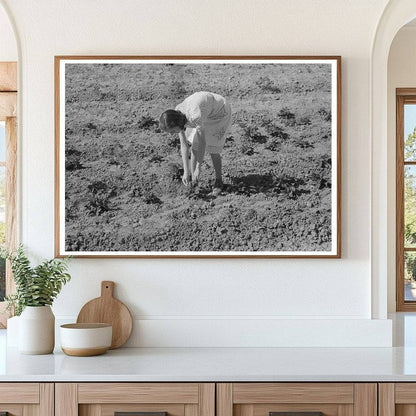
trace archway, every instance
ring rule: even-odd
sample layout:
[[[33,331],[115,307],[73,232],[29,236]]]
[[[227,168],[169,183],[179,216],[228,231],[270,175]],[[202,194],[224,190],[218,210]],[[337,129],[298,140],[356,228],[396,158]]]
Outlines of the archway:
[[[388,3],[380,19],[374,38],[371,54],[371,94],[370,98],[371,114],[371,123],[370,127],[372,152],[371,163],[371,257],[372,283],[372,319],[387,319],[387,314],[388,246],[388,183],[387,178],[388,154],[387,150],[388,146],[387,122],[388,118],[387,109],[388,104],[387,89],[387,66],[390,47],[395,36],[401,27],[416,17],[416,3],[412,0],[393,0]]]

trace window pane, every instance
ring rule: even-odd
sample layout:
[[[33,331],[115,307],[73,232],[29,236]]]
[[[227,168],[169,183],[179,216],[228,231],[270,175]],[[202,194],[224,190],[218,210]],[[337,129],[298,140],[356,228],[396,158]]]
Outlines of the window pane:
[[[405,281],[404,287],[405,293],[405,301],[416,301],[416,252],[405,252],[405,273],[404,277]]]
[[[404,161],[416,161],[416,104],[404,104],[404,130],[405,150]]]
[[[0,167],[0,245],[3,246],[5,245],[5,167]],[[2,259],[0,259],[0,302],[4,300],[5,292],[5,261]],[[5,123],[0,121],[0,161],[5,161]]]
[[[404,232],[404,244],[405,248],[416,247],[416,166],[412,165],[409,165],[404,167],[404,223],[405,227]]]

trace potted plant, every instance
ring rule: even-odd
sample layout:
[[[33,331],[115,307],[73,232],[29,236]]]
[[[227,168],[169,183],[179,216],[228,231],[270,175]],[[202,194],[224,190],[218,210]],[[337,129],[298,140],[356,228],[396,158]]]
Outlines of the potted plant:
[[[68,272],[67,259],[55,259],[47,260],[36,266],[32,267],[23,247],[19,246],[15,251],[0,250],[0,257],[9,259],[16,287],[16,293],[5,297],[9,309],[13,311],[15,315],[20,316],[19,321],[20,332],[19,339],[19,352],[27,354],[47,354],[52,352],[54,348],[54,336],[55,318],[51,309],[51,305],[65,284],[71,279]]]

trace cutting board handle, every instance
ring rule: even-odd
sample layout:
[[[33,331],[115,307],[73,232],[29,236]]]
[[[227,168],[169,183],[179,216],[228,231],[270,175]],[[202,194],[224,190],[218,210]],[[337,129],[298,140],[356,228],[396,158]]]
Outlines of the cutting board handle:
[[[102,281],[101,284],[101,297],[113,297],[114,286],[115,286],[114,282],[110,281]]]

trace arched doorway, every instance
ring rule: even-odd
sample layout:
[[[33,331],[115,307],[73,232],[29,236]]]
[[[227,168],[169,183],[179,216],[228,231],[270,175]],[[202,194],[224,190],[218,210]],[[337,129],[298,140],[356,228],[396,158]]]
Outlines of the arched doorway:
[[[388,260],[391,256],[389,249],[389,235],[388,230],[389,216],[396,215],[389,208],[388,173],[388,96],[387,92],[388,72],[388,58],[391,44],[396,34],[400,28],[416,17],[416,3],[412,0],[393,0],[388,3],[380,19],[374,38],[371,54],[371,137],[372,152],[371,171],[372,182],[371,191],[371,256],[372,262],[371,266],[372,272],[372,319],[387,319],[388,267]]]

